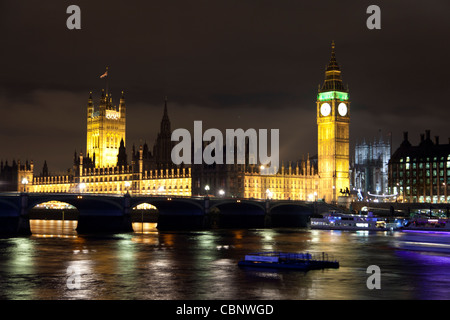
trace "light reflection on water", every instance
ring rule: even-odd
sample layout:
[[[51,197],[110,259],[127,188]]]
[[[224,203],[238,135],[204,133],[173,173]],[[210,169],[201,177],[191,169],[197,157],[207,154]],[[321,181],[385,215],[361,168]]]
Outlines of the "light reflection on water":
[[[396,244],[402,237],[400,233],[382,232],[362,232],[297,229],[254,229],[159,232],[154,223],[133,223],[134,233],[118,234],[106,236],[83,236],[76,233],[76,221],[33,221],[31,225],[33,236],[0,239],[0,299],[263,299],[450,299],[450,255],[400,250]],[[340,269],[317,270],[308,272],[245,269],[237,267],[237,262],[247,253],[265,250],[295,252],[325,252],[340,260]],[[369,275],[366,271],[369,265],[378,265],[381,269],[381,290],[367,290],[366,282]],[[67,270],[78,270],[80,288],[71,290],[66,286],[70,275]]]

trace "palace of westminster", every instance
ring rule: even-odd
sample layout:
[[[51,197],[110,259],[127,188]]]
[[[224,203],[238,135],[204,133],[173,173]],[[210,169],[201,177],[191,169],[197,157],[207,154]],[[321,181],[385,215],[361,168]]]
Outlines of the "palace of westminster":
[[[325,72],[325,79],[318,92],[316,104],[317,116],[318,151],[317,156],[293,162],[283,163],[274,175],[263,175],[259,165],[249,164],[212,164],[175,165],[170,158],[174,142],[170,140],[172,134],[166,99],[159,132],[152,150],[146,143],[130,150],[126,148],[126,104],[123,92],[118,106],[114,105],[110,94],[102,90],[100,101],[96,104],[90,93],[87,105],[87,129],[86,154],[75,153],[73,157],[73,166],[66,175],[50,175],[45,162],[41,173],[35,174],[33,162],[27,163],[15,162],[11,165],[1,162],[0,173],[3,191],[23,191],[33,193],[145,194],[163,196],[218,196],[263,199],[284,199],[314,201],[321,199],[327,202],[336,203],[344,196],[350,195],[350,191],[361,188],[379,194],[402,190],[397,188],[403,183],[398,180],[398,172],[392,186],[388,185],[388,164],[390,156],[390,144],[379,142],[378,147],[374,148],[363,145],[356,149],[356,159],[350,163],[349,141],[350,107],[348,87],[344,86],[336,59],[334,41],[330,60]],[[371,171],[361,163],[361,150],[381,150],[370,163],[378,163],[375,169]],[[439,189],[446,203],[448,199],[448,187]],[[445,159],[444,167],[449,168],[450,155]],[[443,171],[442,180],[447,182],[448,172]],[[450,144],[439,149],[449,150]],[[371,186],[366,185],[369,181],[373,182]]]

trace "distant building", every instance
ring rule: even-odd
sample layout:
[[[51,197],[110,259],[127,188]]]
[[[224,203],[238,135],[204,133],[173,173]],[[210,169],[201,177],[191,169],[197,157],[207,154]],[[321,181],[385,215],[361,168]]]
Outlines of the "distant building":
[[[8,164],[8,161],[5,162],[1,161],[0,166],[0,191],[16,191],[20,192],[25,191],[28,183],[32,183],[33,179],[33,173],[34,165],[32,160],[30,163],[27,161],[22,165],[19,159],[17,163],[14,159],[11,165]]]
[[[412,146],[408,139],[408,133],[404,132],[404,139],[400,146],[393,154],[389,162],[389,192],[398,194],[397,201],[412,202],[441,203],[450,203],[450,195],[449,191],[450,179],[450,141],[446,144],[441,144],[437,135],[434,142],[430,139],[430,130],[427,130],[425,135],[421,133],[421,140],[418,146]]]
[[[377,195],[388,194],[388,165],[391,154],[391,146],[390,139],[383,138],[381,131],[379,137],[370,142],[366,142],[365,139],[361,142],[356,144],[355,149],[354,158],[352,162],[350,170],[351,174],[351,188],[354,190],[359,190],[363,194],[367,195],[367,193]]]

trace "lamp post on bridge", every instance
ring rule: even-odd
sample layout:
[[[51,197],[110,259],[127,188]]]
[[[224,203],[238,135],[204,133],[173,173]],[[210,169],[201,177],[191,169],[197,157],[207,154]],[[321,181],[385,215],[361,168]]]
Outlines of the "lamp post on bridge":
[[[166,194],[165,191],[165,189],[166,191],[165,186],[161,185],[158,189],[159,196],[165,195]]]
[[[272,196],[273,196],[273,193],[269,190],[271,189],[266,189],[266,200],[271,200]]]
[[[26,193],[26,186],[28,183],[28,179],[25,177],[24,176],[21,182],[23,186],[23,192]]]
[[[126,190],[126,194],[130,195],[129,194],[129,190],[131,185],[130,181],[125,181],[124,185],[125,185]]]

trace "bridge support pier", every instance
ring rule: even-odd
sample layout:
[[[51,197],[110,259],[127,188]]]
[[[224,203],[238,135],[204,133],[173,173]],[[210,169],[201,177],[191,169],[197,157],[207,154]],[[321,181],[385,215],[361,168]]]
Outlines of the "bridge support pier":
[[[264,224],[265,228],[271,228],[272,226],[272,217],[270,213],[270,200],[268,199],[266,199],[265,204],[265,209]]]
[[[31,230],[29,216],[28,209],[27,211],[28,205],[28,195],[24,193],[24,194],[21,195],[21,211],[19,216],[18,223],[17,233],[20,235],[31,235]]]
[[[8,208],[1,208],[2,213],[0,217],[0,236],[24,236],[31,235],[31,231],[28,210],[27,211],[28,201],[28,197],[26,193],[22,193],[18,199],[18,205],[16,209]]]
[[[24,236],[31,235],[31,230],[29,221],[28,216],[24,216],[8,216],[0,218],[0,236]]]
[[[81,234],[85,233],[120,233],[133,232],[130,211],[130,195],[126,194],[123,199],[123,211],[116,210],[112,211],[108,210],[97,210],[93,211],[87,210],[79,210],[80,212],[78,219],[77,232]]]
[[[120,233],[131,232],[133,231],[130,216],[128,215],[88,215],[80,214],[78,220],[77,233],[81,234],[94,233]]]
[[[272,209],[269,214],[270,217],[271,227],[276,228],[282,227],[293,228],[300,228],[307,227],[310,222],[310,217],[313,215],[314,209],[303,206],[299,206],[287,204],[285,205],[279,206]]]

